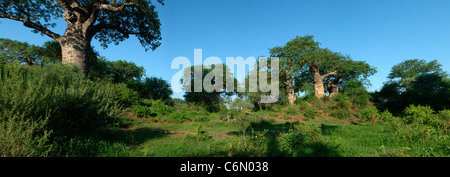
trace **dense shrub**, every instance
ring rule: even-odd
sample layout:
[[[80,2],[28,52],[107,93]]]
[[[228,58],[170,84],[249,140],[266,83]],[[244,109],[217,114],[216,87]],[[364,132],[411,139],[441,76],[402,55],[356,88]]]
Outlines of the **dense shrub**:
[[[350,97],[346,96],[345,94],[339,93],[332,97],[330,105],[328,108],[328,110],[330,114],[330,116],[341,119],[350,117],[352,115],[351,111],[352,103]]]
[[[359,118],[362,122],[367,122],[372,121],[374,124],[375,120],[379,117],[379,112],[377,108],[373,106],[368,106],[363,108],[362,108],[358,110],[355,114],[355,116]]]
[[[207,133],[203,128],[201,125],[199,125],[193,134],[189,133],[186,133],[184,137],[184,139],[192,139],[198,141],[198,142],[207,140],[212,138],[211,136],[207,134]]]
[[[157,116],[156,115],[156,113],[152,113],[151,109],[149,107],[145,106],[137,105],[136,107],[131,109],[131,112],[132,110],[134,116],[141,117],[149,118]]]
[[[298,115],[299,113],[299,108],[294,106],[290,106],[286,108],[285,111],[287,114],[292,115]]]
[[[298,149],[303,142],[303,135],[300,133],[291,129],[286,133],[281,133],[279,139],[279,146],[281,151],[285,151],[289,153],[293,153],[294,151]]]
[[[340,119],[348,118],[353,114],[349,111],[351,110],[343,109],[332,109],[330,112],[330,116]]]
[[[239,140],[236,140],[230,143],[227,150],[231,152],[231,156],[248,157],[258,157],[265,156],[267,152],[267,147],[268,139],[267,135],[268,131],[266,128],[265,130],[256,132],[253,131],[251,135],[246,136],[242,136]],[[243,132],[247,131],[244,128]]]
[[[304,113],[303,114],[305,118],[305,120],[313,119],[317,118],[316,117],[319,113],[319,112],[318,108],[314,107],[309,107],[311,108],[307,107],[309,108],[304,109]]]
[[[187,121],[191,121],[191,120],[187,115],[185,111],[176,111],[172,113],[169,117],[169,118],[168,122],[177,123],[182,123]]]
[[[404,115],[403,120],[407,123],[409,124],[414,123],[424,123],[428,124],[432,121],[431,120],[435,118],[434,111],[431,107],[427,106],[425,106],[417,105],[419,106],[411,105],[404,110]]]
[[[157,113],[162,115],[166,115],[174,111],[173,110],[171,107],[170,107],[166,105],[160,100],[155,100],[157,101],[153,101],[151,105],[152,109]]]
[[[122,97],[119,93],[128,91],[125,88],[111,84],[97,83],[89,80],[72,65],[65,65],[57,64],[45,66],[36,66],[32,67],[15,64],[0,64],[0,76],[1,80],[0,85],[0,117],[2,122],[8,121],[8,119],[15,116],[24,118],[24,121],[41,121],[48,116],[48,120],[44,127],[47,130],[53,130],[54,133],[70,132],[74,133],[80,129],[93,129],[101,127],[107,127],[115,125],[117,118],[121,117],[123,112],[120,104]]]
[[[0,157],[27,157],[42,156],[46,156],[51,149],[51,145],[48,145],[49,137],[51,131],[42,130],[47,121],[46,120],[38,121],[33,120],[22,117],[16,115],[6,119],[2,118],[0,122]]]
[[[303,151],[312,147],[316,146],[317,143],[323,141],[321,125],[317,124],[298,123],[293,126],[287,133],[281,133],[278,139],[280,150],[282,152],[286,152],[290,154],[298,153],[299,151]]]
[[[450,110],[442,110],[438,112],[438,118],[443,121],[448,122],[450,122]]]
[[[385,110],[384,111],[379,113],[379,117],[381,121],[386,122],[390,122],[399,120],[399,118],[392,115],[392,113],[390,113],[387,109]]]
[[[122,84],[107,84],[111,89],[111,94],[118,98],[121,104],[125,105],[126,106],[130,106],[134,104],[138,103],[139,99],[139,94],[131,89],[128,88],[126,84],[120,83]]]
[[[141,80],[135,80],[127,82],[128,87],[133,89],[133,90],[137,91],[142,98],[147,98],[155,100],[166,100],[170,99],[170,96],[173,92],[170,87],[170,85],[167,81],[162,79],[163,78],[151,77],[146,77]]]

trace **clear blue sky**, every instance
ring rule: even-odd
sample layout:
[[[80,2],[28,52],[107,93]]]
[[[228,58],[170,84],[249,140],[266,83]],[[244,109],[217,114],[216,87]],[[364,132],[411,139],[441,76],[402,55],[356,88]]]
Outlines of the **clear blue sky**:
[[[157,9],[162,25],[162,45],[154,51],[145,52],[136,38],[132,37],[116,46],[112,45],[106,49],[101,48],[97,41],[93,41],[92,45],[104,56],[110,60],[125,60],[134,62],[146,69],[146,76],[157,76],[169,81],[178,70],[170,70],[171,60],[178,56],[184,56],[190,58],[193,62],[194,48],[203,48],[203,59],[209,56],[218,56],[225,62],[225,57],[244,57],[268,55],[268,48],[282,45],[296,36],[302,36],[308,34],[315,36],[315,40],[331,50],[351,55],[353,59],[366,61],[371,65],[377,67],[378,73],[369,78],[372,85],[370,91],[379,90],[386,78],[392,66],[406,59],[424,59],[428,61],[436,59],[442,64],[445,71],[450,72],[450,0],[423,0],[419,1],[407,0],[312,0],[305,1],[292,0],[166,0],[164,6],[158,5]],[[0,37],[29,42],[29,43],[40,45],[51,38],[32,33],[30,29],[26,28],[20,23],[0,18]],[[55,30],[61,35],[64,31],[64,21],[60,20]],[[182,98],[182,93],[175,93],[173,97]]]

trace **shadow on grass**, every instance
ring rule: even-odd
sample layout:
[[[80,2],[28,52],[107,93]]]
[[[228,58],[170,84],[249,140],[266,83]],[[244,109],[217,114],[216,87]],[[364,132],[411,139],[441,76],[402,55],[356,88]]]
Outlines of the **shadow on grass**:
[[[161,129],[149,128],[135,128],[137,129],[121,130],[101,130],[89,135],[84,135],[87,137],[91,137],[102,140],[112,142],[122,142],[129,145],[139,145],[149,140],[154,139],[162,138],[168,135],[167,131]]]
[[[331,135],[333,131],[334,132],[338,127],[339,129],[339,126],[333,125],[329,125],[321,124],[321,131],[323,135]]]
[[[133,153],[133,149],[139,145],[151,139],[156,139],[165,137],[167,135],[166,131],[160,129],[142,128],[136,128],[138,129],[126,130],[103,130],[80,132],[67,136],[60,136],[53,139],[53,149],[49,156],[66,157],[95,157],[99,156],[112,157],[120,157],[129,156]]]
[[[335,129],[339,126],[330,125],[326,125],[322,124],[320,128],[321,128],[322,132],[317,140],[312,140],[308,137],[304,137],[301,143],[297,144],[293,150],[289,152],[281,147],[279,138],[282,134],[287,133],[292,129],[295,123],[287,122],[283,124],[273,124],[266,122],[262,122],[258,123],[253,123],[250,128],[246,128],[246,134],[251,136],[251,131],[259,132],[260,131],[269,130],[266,135],[267,139],[267,145],[266,143],[267,150],[265,156],[274,157],[340,157],[338,150],[339,146],[328,142],[328,140],[321,135],[326,135],[331,133]],[[241,135],[244,133],[234,132],[229,132],[236,134]]]

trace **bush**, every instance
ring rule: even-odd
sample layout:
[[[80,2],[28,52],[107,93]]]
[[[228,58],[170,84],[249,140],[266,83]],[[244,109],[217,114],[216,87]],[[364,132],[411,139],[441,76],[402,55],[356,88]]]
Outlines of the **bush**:
[[[46,120],[38,121],[33,120],[22,117],[14,116],[0,122],[0,157],[26,157],[43,156],[47,156],[47,153],[51,150],[51,146],[47,145],[51,131],[42,130],[47,121]]]
[[[131,89],[128,88],[126,84],[108,84],[109,87],[111,87],[111,95],[115,95],[118,99],[121,104],[128,106],[130,106],[139,102],[139,94]]]
[[[298,107],[290,106],[286,108],[285,111],[287,114],[292,115],[298,115],[299,111]]]
[[[351,110],[343,109],[332,109],[330,113],[330,116],[340,119],[348,118],[353,114],[349,111]]]
[[[134,116],[141,117],[149,118],[157,116],[156,115],[156,113],[152,113],[151,109],[149,107],[145,106],[137,105],[136,107],[131,109],[131,112],[132,110]]]
[[[23,117],[25,121],[42,121],[44,117],[48,117],[48,121],[43,128],[48,131],[53,130],[54,133],[75,133],[79,130],[90,130],[102,127],[109,127],[114,126],[117,121],[122,115],[123,111],[121,105],[121,96],[116,94],[123,88],[112,84],[98,83],[88,80],[74,65],[67,65],[57,64],[45,66],[35,66],[31,67],[17,64],[0,64],[0,106],[0,120],[3,122],[12,117]]]
[[[377,117],[379,117],[379,112],[377,108],[373,106],[368,106],[363,108],[362,108],[358,110],[355,114],[355,116],[359,118],[362,122],[367,122],[372,121],[374,123]]]
[[[450,122],[450,110],[442,110],[438,112],[438,118],[443,121],[448,122]]]
[[[350,97],[346,96],[345,94],[339,93],[332,97],[330,105],[328,108],[330,113],[330,116],[341,119],[347,118],[351,116],[352,115],[351,111],[352,103]]]
[[[173,112],[172,108],[166,105],[160,100],[157,100],[152,102],[151,106],[155,112],[156,112],[162,115],[166,115],[171,113],[172,112]]]
[[[312,108],[307,108],[305,109],[303,114],[305,118],[305,120],[313,119],[317,118],[316,117],[319,113],[319,112],[318,108],[314,107],[310,107]]]
[[[300,133],[291,129],[290,128],[289,132],[280,134],[279,141],[280,150],[282,151],[286,151],[291,154],[292,153],[298,149],[299,147],[303,142],[303,135]]]
[[[182,123],[187,121],[191,121],[191,119],[187,116],[185,111],[176,111],[174,112],[170,115],[170,116],[168,121],[174,123]]]
[[[319,149],[316,144],[322,144],[323,139],[322,134],[322,126],[318,124],[314,124],[298,123],[293,126],[289,131],[290,132],[280,134],[278,140],[281,153],[282,152],[287,152],[294,156],[302,151],[306,151],[308,149]],[[318,151],[314,153],[319,153]]]
[[[404,115],[403,119],[407,124],[416,123],[428,124],[435,118],[434,111],[429,106],[425,106],[417,105],[419,106],[409,105],[404,111]]]
[[[398,128],[397,131],[396,135],[402,140],[408,140],[412,142],[423,141],[430,141],[439,140],[440,135],[439,137],[440,132],[438,130],[431,126],[417,123],[412,123],[414,124],[405,125]]]
[[[392,113],[390,113],[386,108],[383,112],[379,113],[380,120],[384,122],[388,122],[397,121],[399,118],[392,115]]]
[[[188,133],[185,134],[184,138],[187,139],[192,139],[197,141],[198,142],[207,140],[212,138],[212,136],[210,136],[205,132],[207,131],[204,131],[202,126],[200,125],[199,125],[194,134]]]
[[[332,99],[334,104],[333,105],[334,108],[341,109],[350,109],[352,106],[351,98],[341,93],[339,93],[332,97]]]
[[[231,151],[233,157],[234,156],[255,157],[260,157],[266,155],[267,151],[267,145],[268,141],[267,134],[268,130],[266,129],[260,132],[253,132],[249,137],[243,136],[245,138],[240,138],[239,140],[235,141],[232,142],[227,150],[227,151]],[[245,133],[245,130],[242,131]]]
[[[310,124],[304,123],[300,123],[295,125],[294,124],[294,129],[298,132],[302,134],[304,137],[309,139],[310,140],[316,140],[320,137],[322,132],[321,125],[317,124]]]

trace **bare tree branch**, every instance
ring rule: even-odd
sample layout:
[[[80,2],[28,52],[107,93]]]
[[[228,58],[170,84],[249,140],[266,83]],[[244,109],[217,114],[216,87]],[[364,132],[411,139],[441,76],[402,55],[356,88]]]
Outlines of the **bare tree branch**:
[[[323,75],[322,77],[324,78],[331,75],[334,75],[338,72],[334,71]]]
[[[7,14],[0,14],[0,18],[6,18],[17,21],[23,22],[23,24],[27,27],[32,28],[43,33],[44,34],[56,40],[57,39],[60,37],[62,37],[58,34],[57,34],[50,30],[39,24],[34,23],[32,22],[28,19],[23,18],[14,16]]]

